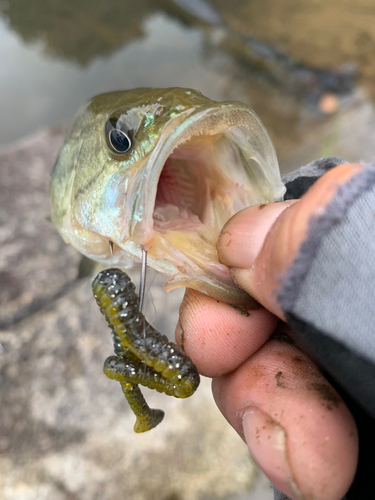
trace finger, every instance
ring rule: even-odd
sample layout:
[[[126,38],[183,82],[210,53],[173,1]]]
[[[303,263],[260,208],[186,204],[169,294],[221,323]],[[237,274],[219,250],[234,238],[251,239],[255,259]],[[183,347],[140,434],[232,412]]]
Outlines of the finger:
[[[311,218],[324,213],[325,208],[332,199],[339,187],[360,171],[363,167],[358,164],[345,164],[334,168],[321,177],[306,193],[300,200],[294,202],[276,203],[267,205],[260,211],[261,206],[253,206],[238,213],[225,225],[219,238],[218,247],[219,257],[221,262],[232,268],[231,273],[237,284],[255,298],[264,306],[278,316],[284,320],[283,314],[277,303],[275,291],[280,285],[280,279],[292,263],[306,237]]]
[[[262,307],[258,309],[249,311],[249,316],[245,316],[230,306],[191,289],[187,289],[180,308],[179,321],[176,330],[176,341],[178,345],[182,344],[185,351],[195,364],[202,375],[216,377],[233,370],[241,364],[261,346],[273,332],[276,326],[278,319]]]
[[[254,458],[272,483],[281,491],[292,499],[341,500],[351,485],[355,474],[358,454],[357,433],[354,421],[348,409],[338,394],[327,382],[313,363],[300,351],[290,344],[271,339],[258,352],[232,373],[213,380],[213,391],[216,402],[225,417],[247,443]]]

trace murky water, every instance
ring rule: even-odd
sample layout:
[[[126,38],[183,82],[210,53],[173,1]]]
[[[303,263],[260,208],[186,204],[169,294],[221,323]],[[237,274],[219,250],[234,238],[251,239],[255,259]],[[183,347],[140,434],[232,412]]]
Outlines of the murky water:
[[[215,100],[236,99],[248,103],[260,116],[273,138],[282,166],[286,170],[325,154],[337,154],[350,160],[371,159],[374,155],[374,131],[375,115],[372,99],[375,94],[373,79],[375,65],[373,56],[375,44],[375,9],[368,0],[354,1],[326,2],[321,1],[303,5],[295,0],[280,3],[269,0],[261,4],[239,0],[231,2],[194,0],[129,0],[120,3],[113,0],[47,2],[40,0],[30,3],[25,0],[0,1],[0,44],[2,51],[0,70],[0,145],[13,142],[41,128],[67,123],[80,105],[91,96],[106,91],[144,86],[180,86],[196,88]]]
[[[2,143],[10,142],[41,127],[60,124],[70,119],[80,105],[84,104],[89,97],[107,91],[145,86],[185,86],[199,89],[214,99],[222,99],[225,87],[230,83],[230,77],[225,75],[211,61],[208,65],[202,53],[204,38],[202,33],[196,28],[182,26],[174,19],[163,13],[154,13],[142,22],[142,37],[135,38],[114,49],[107,56],[93,55],[80,66],[76,61],[47,54],[45,43],[41,41],[26,44],[2,22],[0,26],[0,44],[5,50],[1,76],[0,106],[7,118],[0,121],[0,137]]]

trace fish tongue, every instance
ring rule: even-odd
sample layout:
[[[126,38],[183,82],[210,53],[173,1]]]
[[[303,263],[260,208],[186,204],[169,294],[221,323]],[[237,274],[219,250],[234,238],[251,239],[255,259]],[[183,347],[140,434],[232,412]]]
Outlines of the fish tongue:
[[[196,229],[202,225],[200,218],[187,209],[179,207],[173,204],[164,204],[156,206],[153,216],[154,220],[154,230],[163,233],[173,230],[192,230]]]

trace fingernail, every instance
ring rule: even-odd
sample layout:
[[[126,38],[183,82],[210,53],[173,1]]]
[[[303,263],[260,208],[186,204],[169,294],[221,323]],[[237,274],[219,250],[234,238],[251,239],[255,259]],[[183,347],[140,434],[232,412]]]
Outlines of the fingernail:
[[[264,473],[275,487],[292,499],[303,499],[294,481],[288,457],[286,445],[286,434],[283,428],[266,413],[258,408],[252,407],[247,409],[242,421],[244,435],[252,456]]]
[[[254,206],[247,208],[236,214],[226,223],[219,236],[218,245],[219,258],[221,262],[229,267],[237,267],[247,269],[251,267],[263,244],[265,238],[269,230],[279,215],[295,201],[280,203],[272,203]]]

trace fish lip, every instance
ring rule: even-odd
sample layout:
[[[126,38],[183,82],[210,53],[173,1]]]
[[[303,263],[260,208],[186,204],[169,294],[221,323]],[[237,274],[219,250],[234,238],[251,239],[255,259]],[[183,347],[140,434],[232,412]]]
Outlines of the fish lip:
[[[141,248],[148,250],[152,245],[156,236],[154,228],[153,215],[158,184],[161,173],[168,158],[176,148],[194,136],[200,134],[212,135],[222,132],[226,132],[235,125],[234,121],[240,117],[245,123],[247,118],[249,124],[255,119],[269,142],[268,135],[257,115],[244,104],[239,102],[230,101],[197,108],[190,108],[172,119],[164,126],[156,145],[142,169],[138,173],[134,184],[136,192],[131,208],[129,220],[129,238]],[[270,156],[274,165],[278,165],[275,151],[271,143]],[[283,185],[280,185],[280,200],[283,194]],[[212,118],[211,129],[206,123]]]

